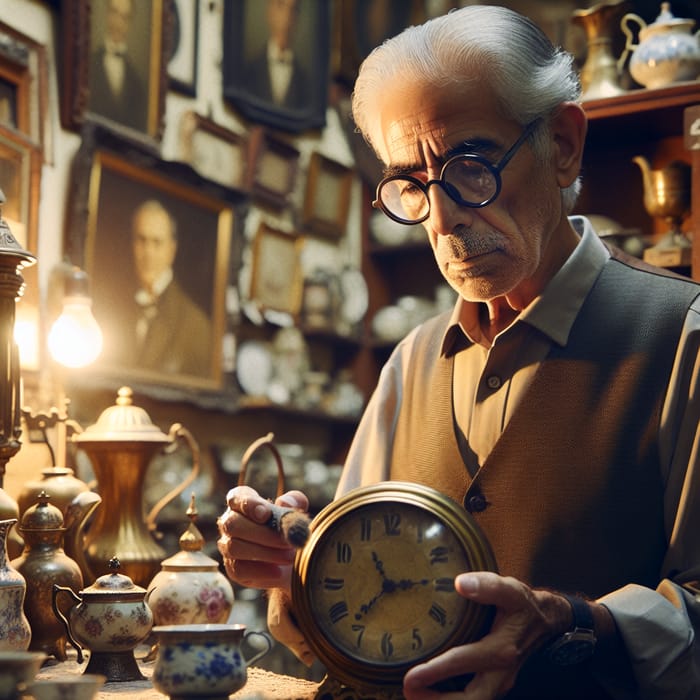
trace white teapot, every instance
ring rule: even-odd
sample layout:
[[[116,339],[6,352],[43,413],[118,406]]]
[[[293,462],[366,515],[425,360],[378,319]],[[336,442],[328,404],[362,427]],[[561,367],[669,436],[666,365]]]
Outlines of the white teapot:
[[[657,88],[678,82],[696,80],[700,74],[700,32],[691,33],[696,21],[692,19],[683,19],[674,17],[671,11],[669,2],[661,2],[661,11],[656,20],[648,25],[638,15],[631,13],[625,14],[621,21],[621,28],[626,37],[626,47],[620,58],[619,66],[623,65],[630,51],[632,54],[629,65],[629,71],[634,80],[648,88]],[[630,22],[638,25],[639,41],[635,44],[634,35]]]

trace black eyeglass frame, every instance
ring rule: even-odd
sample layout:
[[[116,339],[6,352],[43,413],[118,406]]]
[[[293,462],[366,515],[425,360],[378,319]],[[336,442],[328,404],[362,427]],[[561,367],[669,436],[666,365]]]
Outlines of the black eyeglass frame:
[[[377,185],[375,197],[371,207],[381,209],[387,216],[398,223],[409,225],[420,224],[430,216],[430,208],[429,187],[433,185],[439,185],[453,201],[462,206],[473,208],[482,208],[490,204],[499,196],[502,186],[501,172],[503,170],[539,124],[539,118],[528,123],[519,137],[496,164],[492,163],[482,155],[470,153],[460,153],[448,159],[442,166],[439,178],[423,182],[413,176],[405,174],[397,174],[386,177]],[[493,175],[496,187],[493,194],[482,202],[474,203],[463,200],[455,188],[443,178],[448,167],[453,163],[464,158],[477,162],[482,165]],[[398,216],[390,211],[381,200],[380,195],[382,189],[389,181],[402,180],[410,182],[421,190],[425,195],[428,206],[425,216],[415,220],[409,220]]]

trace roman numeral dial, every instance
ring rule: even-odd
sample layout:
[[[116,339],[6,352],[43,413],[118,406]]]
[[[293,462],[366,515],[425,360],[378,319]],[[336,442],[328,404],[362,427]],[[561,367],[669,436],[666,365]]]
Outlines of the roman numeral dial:
[[[497,570],[487,542],[468,513],[434,490],[414,484],[389,482],[355,490],[331,504],[315,518],[309,542],[297,555],[292,582],[293,604],[306,639],[332,674],[355,687],[398,684],[408,668],[472,637],[480,637],[489,621],[490,611],[458,595],[454,588],[455,575],[475,569]]]

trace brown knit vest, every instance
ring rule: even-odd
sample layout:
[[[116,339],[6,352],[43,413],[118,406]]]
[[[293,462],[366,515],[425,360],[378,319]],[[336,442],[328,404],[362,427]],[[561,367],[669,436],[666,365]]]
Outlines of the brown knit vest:
[[[663,519],[663,494],[656,437],[663,399],[685,313],[699,287],[686,280],[653,273],[631,273],[629,265],[613,258],[606,264],[577,317],[565,348],[554,345],[473,484],[455,438],[451,390],[453,358],[440,357],[440,344],[448,316],[437,317],[421,329],[412,362],[433,368],[431,373],[407,371],[408,378],[393,444],[391,478],[434,485],[463,505],[474,492],[481,492],[489,506],[474,516],[490,540],[501,574],[512,575],[532,586],[584,593],[594,598],[631,582],[655,586],[666,547]]]

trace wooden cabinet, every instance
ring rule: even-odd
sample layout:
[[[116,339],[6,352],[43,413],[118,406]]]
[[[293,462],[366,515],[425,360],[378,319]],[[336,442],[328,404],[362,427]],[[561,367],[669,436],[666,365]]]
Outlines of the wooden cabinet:
[[[681,160],[691,165],[692,178],[691,197],[691,214],[685,220],[682,227],[690,239],[695,232],[695,244],[692,251],[692,270],[682,270],[700,280],[700,154],[700,150],[689,150],[688,117],[700,102],[700,82],[694,81],[653,90],[645,89],[634,90],[619,96],[586,102],[584,106],[589,119],[589,129],[583,167],[583,188],[575,211],[580,213],[606,215],[626,227],[635,228],[657,240],[667,231],[667,223],[657,218],[652,218],[645,210],[643,200],[644,194],[641,170],[631,159],[640,154],[647,159],[653,169],[662,168],[675,160]]]

